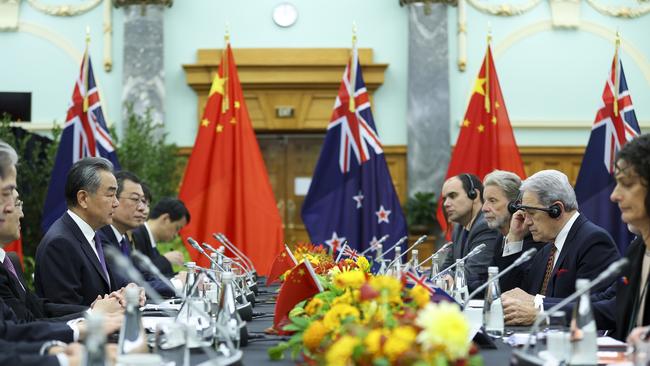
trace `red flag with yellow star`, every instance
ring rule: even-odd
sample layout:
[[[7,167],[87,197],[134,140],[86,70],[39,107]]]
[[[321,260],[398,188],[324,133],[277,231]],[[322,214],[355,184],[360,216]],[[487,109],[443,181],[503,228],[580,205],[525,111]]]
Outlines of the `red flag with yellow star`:
[[[474,87],[460,130],[456,144],[453,150],[445,180],[462,173],[471,173],[476,175],[482,180],[485,175],[496,169],[504,170],[512,172],[524,179],[526,176],[523,165],[510,123],[497,75],[490,46],[488,45],[485,57],[477,78]],[[443,230],[447,231],[447,223],[442,210],[442,198],[438,204],[437,218]]]
[[[296,304],[317,294],[324,290],[309,261],[303,259],[303,262],[297,265],[286,277],[284,282],[280,288],[275,309],[274,318],[274,330],[281,331],[284,325],[288,324],[288,314],[293,309]]]
[[[285,249],[281,253],[277,255],[273,262],[270,270],[267,277],[266,282],[267,286],[271,284],[277,280],[282,275],[287,271],[293,268],[298,264],[296,259],[290,249],[285,244]]]
[[[192,152],[190,156],[180,190],[179,197],[186,205],[191,215],[191,222],[180,231],[183,238],[192,237],[200,242],[208,242],[214,233],[222,232],[236,246],[253,261],[260,274],[265,274],[277,253],[282,250],[283,230],[280,216],[264,162],[247,110],[232,51],[229,44],[223,53],[218,73],[214,78]],[[208,260],[191,247],[187,246],[193,260],[202,266],[207,266]]]

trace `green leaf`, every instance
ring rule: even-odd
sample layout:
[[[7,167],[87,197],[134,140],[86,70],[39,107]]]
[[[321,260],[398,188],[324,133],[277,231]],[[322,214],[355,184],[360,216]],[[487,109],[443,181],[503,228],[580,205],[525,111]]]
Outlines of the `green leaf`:
[[[482,357],[478,354],[471,356],[468,361],[469,366],[483,366],[483,361]]]
[[[390,366],[390,362],[384,357],[380,358],[378,358],[374,360],[373,361],[373,365],[376,366]]]
[[[287,324],[289,325],[285,325],[282,329],[286,331],[299,331],[304,329],[302,328],[301,328],[294,324]]]
[[[267,350],[267,354],[268,354],[270,359],[274,361],[276,361],[284,359],[284,353],[288,347],[286,343],[285,342],[281,342],[276,346],[272,347]]]

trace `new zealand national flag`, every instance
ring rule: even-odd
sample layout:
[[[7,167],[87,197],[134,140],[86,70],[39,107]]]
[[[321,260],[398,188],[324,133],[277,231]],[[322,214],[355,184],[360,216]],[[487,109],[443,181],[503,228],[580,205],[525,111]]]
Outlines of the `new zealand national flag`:
[[[325,243],[336,252],[345,240],[352,249],[361,251],[375,243],[386,234],[390,235],[383,248],[395,243],[407,234],[405,219],[388,170],[380,140],[373,119],[368,95],[355,49],[350,61],[345,70],[323,146],[310,187],[302,208],[302,218],[313,243]],[[393,257],[393,251],[386,257]]]
[[[42,227],[45,232],[55,220],[65,213],[66,205],[64,190],[68,172],[75,162],[86,157],[105,157],[113,163],[115,170],[120,170],[114,145],[108,130],[102,108],[98,89],[94,76],[89,54],[86,49],[81,66],[81,70],[73,90],[72,101],[68,109],[51,177],[47,195],[43,210],[43,216]]]
[[[593,222],[605,229],[611,234],[622,254],[634,236],[627,228],[626,224],[621,221],[621,213],[617,205],[609,199],[615,185],[614,173],[616,152],[626,143],[639,135],[640,131],[625,77],[622,64],[616,53],[610,73],[602,95],[603,103],[597,113],[590,137],[583,159],[575,189],[579,205],[580,212]]]

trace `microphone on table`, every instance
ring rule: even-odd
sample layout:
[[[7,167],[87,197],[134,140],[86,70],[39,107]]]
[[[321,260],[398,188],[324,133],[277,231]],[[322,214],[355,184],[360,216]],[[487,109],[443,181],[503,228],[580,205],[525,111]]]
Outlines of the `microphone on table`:
[[[464,257],[452,264],[448,267],[441,271],[430,279],[431,282],[446,273],[457,265],[459,264],[457,263],[463,262],[463,263],[469,258],[479,253],[486,247],[486,243],[481,243],[473,249]]]
[[[407,253],[426,240],[427,236],[428,235],[422,235],[422,236],[418,238],[414,244],[412,245],[405,251],[395,258],[390,262],[389,263],[387,267],[390,268],[393,264]]]
[[[428,260],[433,260],[433,257],[443,251],[450,247],[453,243],[454,242],[446,242],[443,246],[430,256],[423,260],[419,265],[420,266],[424,265]]]
[[[252,304],[248,300],[245,293],[236,281],[233,281],[232,284],[239,294],[237,298],[240,305],[237,309],[242,319],[248,321],[252,320]],[[221,272],[226,272],[224,268],[216,261],[206,253],[204,249],[192,238],[188,236],[187,240],[190,245],[197,250],[202,254],[208,258],[210,262],[216,266]],[[209,275],[208,277],[212,279]]]
[[[561,301],[549,309],[538,314],[531,328],[531,332],[529,336],[528,340],[522,352],[527,352],[530,347],[533,338],[536,334],[542,321],[547,317],[562,308],[607,279],[618,274],[621,271],[629,264],[629,260],[624,257],[610,264],[605,271],[601,272],[597,277],[592,280],[583,288],[577,290],[572,294]]]
[[[409,238],[406,236],[404,236],[398,240],[395,244],[385,251],[383,251],[381,255],[376,258],[375,257],[375,261],[378,261],[383,258],[384,254],[385,255],[396,247],[400,245]]]
[[[180,292],[166,276],[162,274],[159,270],[148,257],[138,250],[136,249],[132,249],[131,254],[134,258],[140,262],[147,270],[164,283],[174,291],[176,297],[182,297]]]
[[[250,279],[256,286],[256,282],[254,278],[251,270],[240,263],[235,261],[232,261],[232,263],[239,267]],[[210,244],[203,242],[202,247],[214,253],[223,258],[229,258],[219,250],[211,246]]]
[[[238,248],[222,233],[217,233],[212,235],[227,248],[237,257],[245,263],[247,263],[247,266],[251,272],[253,272],[256,279],[258,277],[257,272],[253,263],[248,256],[247,256]]]
[[[510,265],[486,282],[474,290],[468,297],[466,301],[465,306],[469,303],[469,301],[486,288],[491,283],[496,281],[502,277],[516,267],[530,260],[537,252],[537,248],[531,248],[523,253]]]
[[[118,267],[123,270],[126,276],[136,284],[145,289],[145,291],[155,302],[159,303],[164,301],[157,291],[151,287],[141,274],[132,264],[124,254],[112,246],[104,246],[104,252],[109,259]]]
[[[202,243],[203,247],[207,248],[217,255],[225,259],[231,260],[231,262],[240,268],[244,273],[244,277],[251,276],[251,281],[255,282],[252,278],[252,273],[248,271],[244,266],[237,262],[232,260],[220,251],[205,243]],[[255,304],[255,291],[251,289],[246,278],[242,278],[242,282],[241,286],[244,290],[244,294],[249,302],[254,306]],[[256,288],[258,284],[254,283]]]
[[[383,244],[389,237],[389,235],[387,234],[383,236],[374,244],[377,245],[383,245]],[[371,246],[367,248],[358,255],[365,255],[369,250],[373,249],[373,245],[371,245]]]

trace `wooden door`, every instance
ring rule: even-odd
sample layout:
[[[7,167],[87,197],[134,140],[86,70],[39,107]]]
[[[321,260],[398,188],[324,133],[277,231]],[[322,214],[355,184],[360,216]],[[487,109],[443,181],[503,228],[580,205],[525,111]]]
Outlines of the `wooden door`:
[[[286,243],[292,246],[299,242],[310,242],[309,237],[300,216],[301,209],[318,159],[324,138],[323,134],[295,135],[263,135],[259,134],[258,139],[265,162],[282,220]]]

